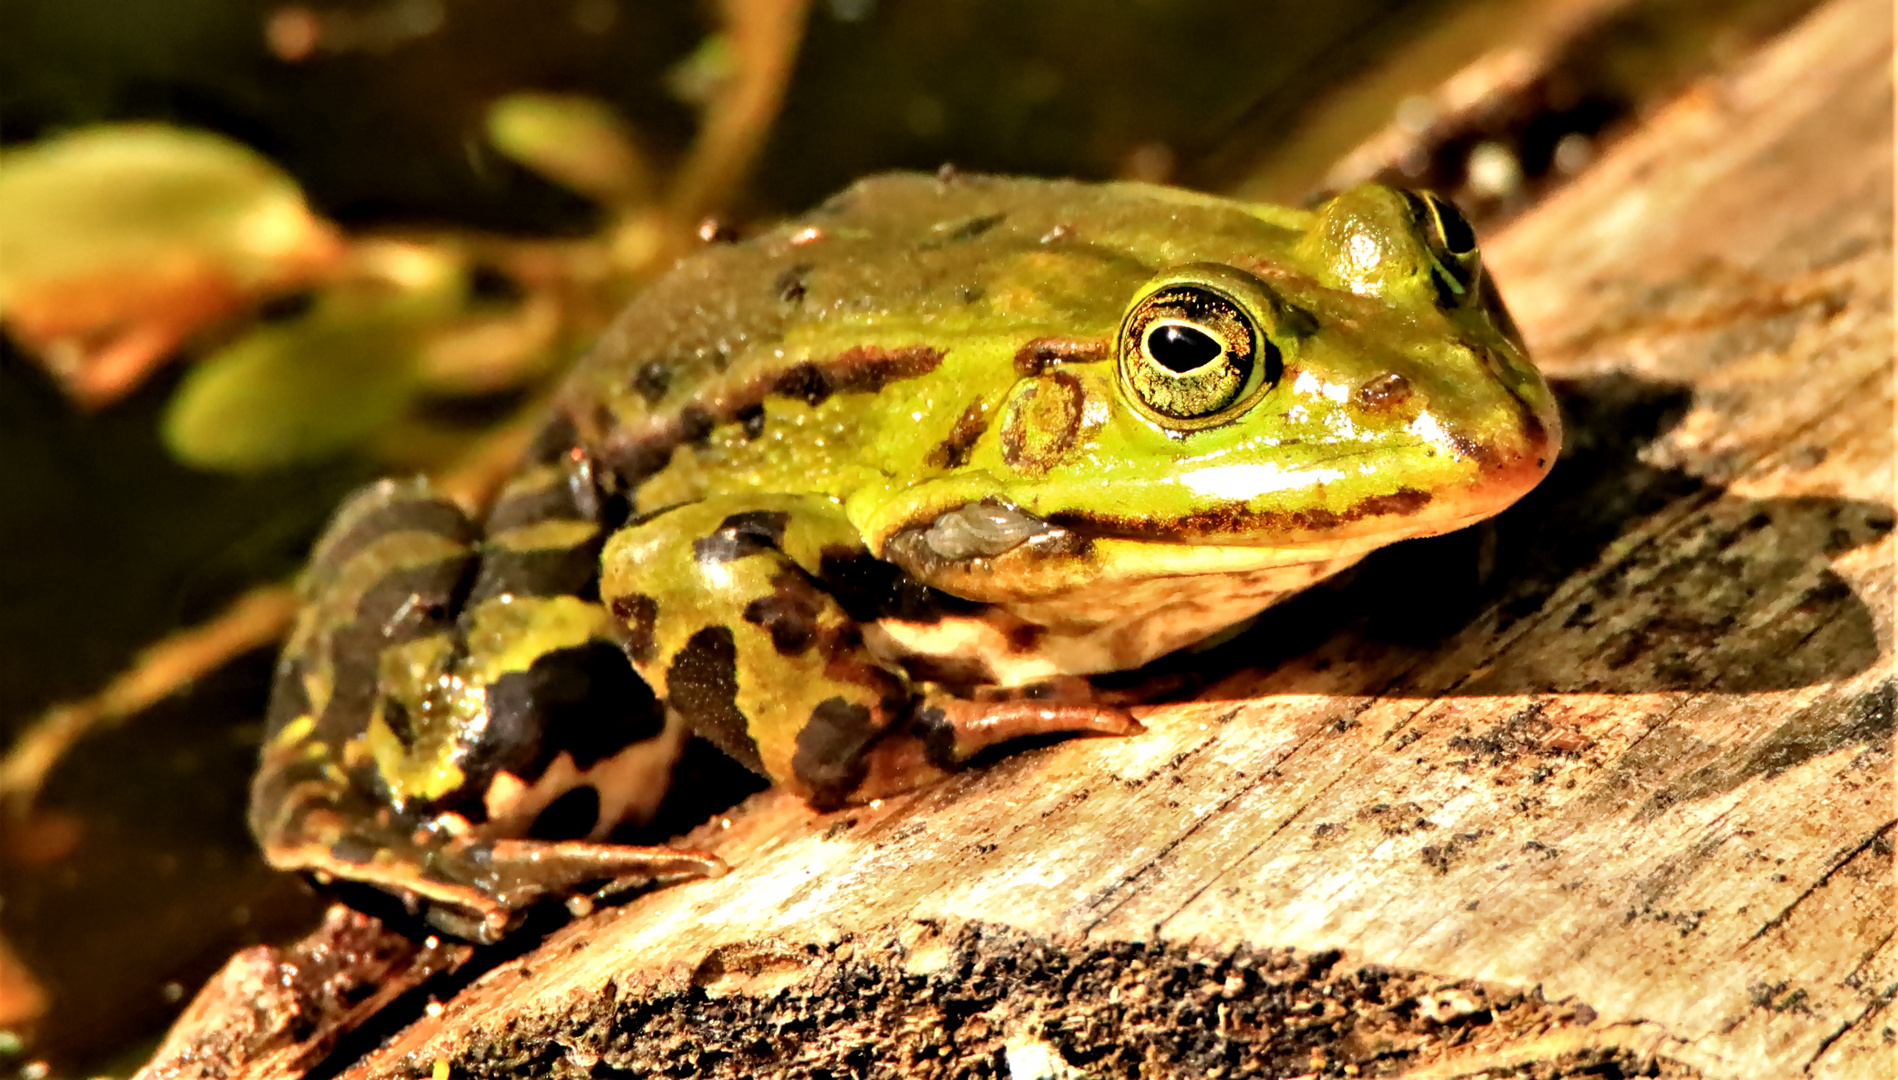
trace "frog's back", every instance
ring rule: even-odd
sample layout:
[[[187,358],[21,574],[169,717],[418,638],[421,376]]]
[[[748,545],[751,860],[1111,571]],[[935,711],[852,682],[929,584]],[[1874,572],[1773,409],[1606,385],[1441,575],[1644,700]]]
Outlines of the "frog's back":
[[[558,409],[577,440],[629,487],[649,486],[637,500],[644,510],[729,489],[847,492],[867,471],[913,477],[950,465],[938,450],[972,400],[1001,393],[1041,354],[1106,349],[1129,293],[1158,268],[1192,260],[1286,262],[1308,214],[1141,185],[961,175],[950,178],[898,173],[863,180],[806,215],[746,242],[709,247],[687,258],[633,302],[569,378]]]

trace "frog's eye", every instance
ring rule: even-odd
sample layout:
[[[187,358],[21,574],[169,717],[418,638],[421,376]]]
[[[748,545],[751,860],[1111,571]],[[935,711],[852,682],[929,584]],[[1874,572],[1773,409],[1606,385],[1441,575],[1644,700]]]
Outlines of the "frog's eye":
[[[1446,307],[1468,301],[1476,293],[1481,266],[1474,230],[1468,221],[1453,204],[1429,192],[1404,191],[1403,195],[1424,238],[1434,263],[1432,277],[1442,303]]]
[[[1121,377],[1137,401],[1159,421],[1175,428],[1200,427],[1223,418],[1237,404],[1249,403],[1260,389],[1276,381],[1282,364],[1278,349],[1259,327],[1260,320],[1238,296],[1207,281],[1164,280],[1139,296],[1123,323],[1119,348]]]

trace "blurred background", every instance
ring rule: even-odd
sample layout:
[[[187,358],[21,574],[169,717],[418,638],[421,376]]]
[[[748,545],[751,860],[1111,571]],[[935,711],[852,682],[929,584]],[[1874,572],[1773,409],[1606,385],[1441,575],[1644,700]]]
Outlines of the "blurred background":
[[[0,757],[0,1077],[129,1074],[199,983],[240,945],[296,936],[324,906],[307,886],[261,867],[241,815],[275,645],[291,614],[286,585],[332,504],[352,486],[379,475],[424,472],[477,501],[504,472],[550,383],[627,298],[705,236],[744,234],[876,170],[939,168],[1162,181],[1291,203],[1373,176],[1434,188],[1458,199],[1483,231],[1499,227],[1575,174],[1647,110],[1797,18],[1811,0],[1189,0],[702,0],[367,0],[309,5],[242,0],[9,0],[0,47]]]

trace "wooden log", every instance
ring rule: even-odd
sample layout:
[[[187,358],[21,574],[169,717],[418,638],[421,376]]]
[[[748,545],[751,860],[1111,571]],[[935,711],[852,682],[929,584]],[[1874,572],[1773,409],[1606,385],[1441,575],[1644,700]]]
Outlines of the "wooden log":
[[[347,1078],[553,1076],[1549,1076],[1888,1077],[1898,1073],[1898,946],[1893,939],[1892,9],[1888,0],[1833,0],[1731,74],[1675,100],[1558,195],[1487,242],[1488,260],[1568,410],[1570,442],[1551,481],[1479,538],[1404,546],[1193,663],[1212,683],[1196,700],[1144,710],[1145,736],[1069,741],[1004,757],[935,789],[832,815],[768,791],[686,838],[735,868],[577,921],[492,969],[347,1069]],[[1486,579],[1456,569],[1469,546],[1495,567]]]

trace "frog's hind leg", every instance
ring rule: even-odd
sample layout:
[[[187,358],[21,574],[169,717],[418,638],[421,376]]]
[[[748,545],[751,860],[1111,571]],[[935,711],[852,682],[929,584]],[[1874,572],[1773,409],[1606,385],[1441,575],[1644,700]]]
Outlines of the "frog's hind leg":
[[[567,482],[532,470],[506,492],[494,515],[501,525],[477,551],[472,526],[455,505],[418,482],[376,484],[344,503],[301,583],[305,605],[276,675],[262,762],[252,796],[251,822],[272,864],[368,883],[426,906],[438,927],[477,939],[497,938],[538,898],[573,895],[590,882],[661,879],[714,873],[721,865],[703,854],[596,842],[622,818],[642,818],[661,795],[682,738],[627,663],[610,617],[584,594],[592,586],[575,568],[594,556],[573,554],[598,527],[585,521],[586,501],[551,489]],[[534,837],[543,826],[561,835]]]

